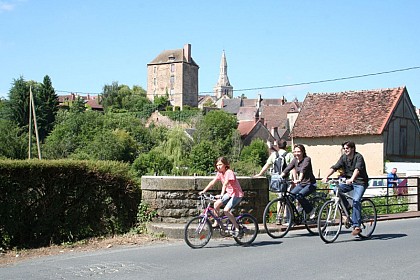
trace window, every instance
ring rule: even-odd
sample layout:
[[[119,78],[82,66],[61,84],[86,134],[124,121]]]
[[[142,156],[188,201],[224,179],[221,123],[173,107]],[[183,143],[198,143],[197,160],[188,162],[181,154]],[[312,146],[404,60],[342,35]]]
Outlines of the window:
[[[175,72],[175,64],[172,63],[170,66],[170,70],[171,72]]]
[[[170,80],[170,84],[172,90],[174,87],[175,78],[174,75],[171,75]]]

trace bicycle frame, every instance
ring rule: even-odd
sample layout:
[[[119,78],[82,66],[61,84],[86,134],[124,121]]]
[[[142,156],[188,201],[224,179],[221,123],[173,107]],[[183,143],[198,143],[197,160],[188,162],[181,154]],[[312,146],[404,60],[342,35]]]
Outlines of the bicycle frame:
[[[279,193],[279,197],[269,201],[264,210],[263,219],[263,224],[267,234],[273,238],[282,238],[288,233],[292,226],[304,224],[309,233],[314,235],[318,234],[317,223],[317,218],[310,219],[305,211],[298,211],[300,210],[295,203],[294,195],[289,191],[287,190]],[[307,197],[310,203],[315,209],[315,218],[317,215],[321,206],[326,200],[326,196],[320,193],[315,192]],[[290,181],[286,182],[290,185]]]
[[[230,220],[226,215],[220,216],[216,215],[214,207],[211,206],[212,201],[216,200],[216,196],[203,194],[204,195],[200,195],[201,203],[202,213],[188,221],[184,230],[184,239],[188,246],[192,248],[201,248],[207,244],[213,235],[213,228],[209,218],[213,218],[217,223],[216,229],[220,230],[220,235],[224,237],[231,236],[239,245],[248,246],[254,241],[258,233],[258,224],[257,219],[248,213],[244,213],[234,217],[239,225],[239,232]]]
[[[202,196],[200,197],[201,201],[201,205],[203,209],[203,213],[199,215],[208,220],[210,217],[214,219],[217,223],[218,224],[218,228],[223,236],[224,235],[225,235],[226,231],[230,229],[228,228],[233,226],[231,222],[227,216],[225,215],[221,216],[217,216],[215,213],[215,209],[211,206],[211,202],[215,201],[216,197],[212,195],[205,195],[207,196]],[[239,216],[234,216],[237,221],[242,217],[240,214]],[[225,221],[226,219],[226,227],[223,222],[224,221]],[[208,203],[205,202],[208,201]]]

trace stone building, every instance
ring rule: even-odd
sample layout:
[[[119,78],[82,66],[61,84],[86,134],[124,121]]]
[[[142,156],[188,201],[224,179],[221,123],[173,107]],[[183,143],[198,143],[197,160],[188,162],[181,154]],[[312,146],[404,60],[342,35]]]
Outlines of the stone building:
[[[182,110],[184,106],[198,107],[198,74],[199,66],[193,59],[191,55],[191,44],[186,44],[182,49],[168,50],[162,51],[157,57],[147,64],[147,97],[152,101],[157,97],[168,96],[172,106],[178,107]]]

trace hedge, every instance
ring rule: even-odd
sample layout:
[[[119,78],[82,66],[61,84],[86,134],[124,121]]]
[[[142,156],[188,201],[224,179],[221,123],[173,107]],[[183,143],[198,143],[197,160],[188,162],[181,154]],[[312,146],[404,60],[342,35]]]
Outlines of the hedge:
[[[104,161],[93,162],[87,161],[59,160],[0,160],[0,247],[5,248],[32,248],[67,242],[73,242],[91,237],[128,232],[136,223],[137,209],[140,203],[141,193],[138,180],[130,173],[129,165],[120,162]]]

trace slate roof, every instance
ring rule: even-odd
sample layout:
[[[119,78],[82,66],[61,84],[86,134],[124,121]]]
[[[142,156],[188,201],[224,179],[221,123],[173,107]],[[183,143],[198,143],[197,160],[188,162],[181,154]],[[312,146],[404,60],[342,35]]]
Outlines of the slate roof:
[[[255,123],[256,116],[258,112],[258,108],[254,107],[240,107],[238,112],[237,115],[237,120],[240,121],[254,121]]]
[[[309,138],[318,137],[342,136],[363,135],[379,135],[383,133],[387,123],[399,101],[406,90],[405,86],[396,88],[356,91],[352,91],[336,93],[313,93],[306,96],[301,110],[294,125],[291,135],[293,137]]]
[[[237,115],[235,114],[237,114],[242,103],[242,99],[240,98],[235,98],[233,99],[225,99],[221,102],[223,102],[223,106],[222,110],[229,113]]]
[[[148,65],[159,64],[172,63],[176,63],[181,62],[188,63],[187,59],[184,56],[184,54],[183,49],[176,49],[174,50],[165,50],[160,53],[156,58],[151,61]],[[198,66],[195,61],[191,57],[191,64]],[[169,59],[172,58],[174,59]]]

